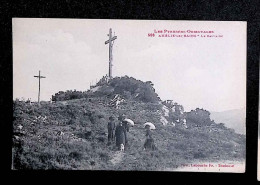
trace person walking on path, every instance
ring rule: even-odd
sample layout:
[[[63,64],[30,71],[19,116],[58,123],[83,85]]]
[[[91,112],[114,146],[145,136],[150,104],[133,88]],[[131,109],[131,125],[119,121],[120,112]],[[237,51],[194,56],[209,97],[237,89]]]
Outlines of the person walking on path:
[[[124,121],[126,118],[125,114],[122,114],[122,115],[118,117],[119,121],[121,122],[123,127],[124,127],[125,130],[125,144],[128,145],[127,133],[126,132],[129,132],[129,126],[127,122],[128,121]]]
[[[146,140],[144,144],[144,148],[145,150],[148,149],[155,150],[154,138],[153,140],[152,135],[150,128],[150,126],[146,125],[145,127],[146,131],[145,132]]]
[[[125,147],[125,137],[126,139],[125,134],[126,132],[125,127],[124,127],[122,122],[120,122],[116,127],[115,133],[116,145],[119,150],[122,143]]]
[[[108,126],[107,124],[108,132],[108,145],[110,145],[113,140],[114,142],[114,137],[115,125],[114,118],[115,117],[111,116],[109,118]]]

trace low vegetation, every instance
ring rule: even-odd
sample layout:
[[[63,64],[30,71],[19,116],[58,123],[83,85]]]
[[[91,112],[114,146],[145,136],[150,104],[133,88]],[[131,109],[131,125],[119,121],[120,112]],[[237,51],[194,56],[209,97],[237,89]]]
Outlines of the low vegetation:
[[[181,164],[185,164],[197,160],[209,162],[228,160],[243,161],[245,158],[245,135],[238,134],[222,125],[210,120],[208,112],[202,109],[197,109],[188,113],[184,112],[183,116],[187,119],[188,130],[180,124],[174,126],[170,123],[164,126],[160,121],[162,104],[160,100],[152,87],[151,82],[137,82],[131,78],[124,77],[121,84],[120,78],[116,78],[109,84],[114,90],[109,93],[100,92],[96,93],[88,93],[78,99],[71,98],[58,100],[54,103],[48,102],[41,102],[41,105],[18,100],[14,101],[14,110],[13,114],[14,118],[13,125],[14,137],[13,139],[14,169],[71,169],[94,170],[162,170],[172,168],[176,168]],[[129,144],[126,148],[121,160],[116,163],[111,162],[115,156],[116,151],[115,144],[107,145],[107,123],[109,116],[113,115],[117,117],[122,114],[126,114],[126,117],[132,119],[135,123],[128,133]],[[145,131],[142,125],[148,121],[154,123],[157,129],[152,132],[156,147],[156,150],[152,151],[143,150],[143,145],[145,141]],[[109,103],[114,94],[120,94],[127,100],[117,109],[110,106]],[[176,121],[176,113],[168,118]],[[132,84],[135,88],[128,88],[127,84]],[[60,95],[55,94],[56,100]]]

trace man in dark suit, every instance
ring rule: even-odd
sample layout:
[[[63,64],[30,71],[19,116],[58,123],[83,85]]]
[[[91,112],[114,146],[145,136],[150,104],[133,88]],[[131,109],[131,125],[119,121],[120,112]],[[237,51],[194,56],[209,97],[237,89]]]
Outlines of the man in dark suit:
[[[113,140],[114,142],[114,134],[115,128],[115,124],[114,120],[115,120],[113,116],[110,116],[109,119],[108,126],[107,124],[108,132],[108,144],[110,144]]]

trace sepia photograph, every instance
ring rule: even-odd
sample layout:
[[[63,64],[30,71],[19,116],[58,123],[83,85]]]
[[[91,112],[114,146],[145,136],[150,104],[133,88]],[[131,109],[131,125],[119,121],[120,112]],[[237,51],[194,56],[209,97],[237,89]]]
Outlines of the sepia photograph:
[[[246,145],[246,91],[247,23],[243,21],[195,21],[151,20],[91,19],[24,18],[12,18],[13,71],[13,121],[12,144],[12,170],[85,170],[128,171],[171,171],[245,173]]]

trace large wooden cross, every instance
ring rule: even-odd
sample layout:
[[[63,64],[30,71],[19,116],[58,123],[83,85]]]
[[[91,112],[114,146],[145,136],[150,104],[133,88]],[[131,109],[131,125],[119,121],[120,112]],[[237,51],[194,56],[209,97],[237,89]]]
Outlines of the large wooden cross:
[[[40,79],[43,78],[47,78],[45,77],[40,75],[40,71],[39,70],[39,75],[38,76],[34,76],[34,77],[39,78],[39,86],[38,99],[38,103],[40,103]]]
[[[117,39],[117,36],[113,36],[112,38],[112,30],[110,27],[109,31],[109,35],[108,33],[109,39],[110,40],[105,41],[105,44],[108,44],[109,42],[109,78],[112,78],[112,58],[113,60],[112,55],[112,49],[114,40]]]

